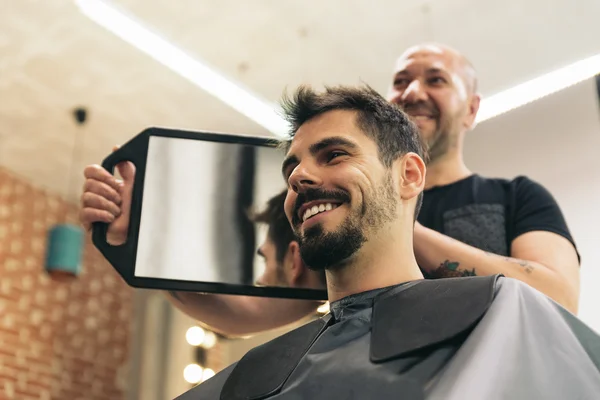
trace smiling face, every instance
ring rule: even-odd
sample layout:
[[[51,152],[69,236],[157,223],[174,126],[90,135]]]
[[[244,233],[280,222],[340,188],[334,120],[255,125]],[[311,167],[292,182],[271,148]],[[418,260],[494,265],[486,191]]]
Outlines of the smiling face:
[[[384,166],[379,156],[377,144],[360,129],[356,122],[356,111],[334,110],[319,115],[303,124],[296,133],[283,165],[283,174],[289,186],[285,204],[285,212],[299,240],[302,259],[311,269],[322,269],[340,266],[351,259],[363,246],[366,242],[376,237],[383,227],[396,219],[399,197],[396,191],[392,171]]]
[[[475,95],[476,83],[474,71],[463,57],[453,50],[438,45],[428,45],[409,48],[397,61],[392,86],[388,95],[388,101],[401,105],[404,111],[409,114],[418,127],[423,138],[428,147],[431,163],[456,148],[462,134],[473,126],[479,103],[479,97]]]

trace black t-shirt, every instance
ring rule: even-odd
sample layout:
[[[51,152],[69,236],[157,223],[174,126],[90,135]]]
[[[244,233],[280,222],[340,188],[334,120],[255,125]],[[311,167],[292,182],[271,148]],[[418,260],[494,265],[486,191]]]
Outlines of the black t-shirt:
[[[517,177],[512,180],[487,178],[475,174],[456,182],[445,186],[430,188],[424,192],[423,202],[418,220],[422,225],[477,248],[499,255],[510,256],[511,243],[517,237],[527,232],[540,230],[553,232],[566,238],[576,247],[563,215],[555,199],[542,185],[524,176]]]

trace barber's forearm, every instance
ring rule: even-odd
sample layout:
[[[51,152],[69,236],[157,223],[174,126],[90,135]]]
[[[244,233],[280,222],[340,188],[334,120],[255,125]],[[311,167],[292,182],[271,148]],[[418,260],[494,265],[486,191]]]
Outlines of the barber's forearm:
[[[498,274],[523,281],[556,301],[573,312],[575,308],[570,291],[565,288],[563,278],[553,270],[539,263],[493,254],[456,240],[440,233],[424,227],[415,230],[415,254],[420,267],[433,277],[452,276],[482,276]]]
[[[203,294],[191,292],[166,292],[167,297],[174,306],[189,316],[197,320],[216,332],[226,335],[248,335],[281,327],[301,319],[311,313],[316,307],[306,301],[281,299],[265,298],[250,296],[241,296],[213,294]]]
[[[247,297],[235,297],[223,295],[209,294],[203,294],[191,292],[167,292],[166,294],[172,304],[181,311],[200,322],[213,331],[226,335],[246,335],[254,333],[258,331],[270,329],[260,319],[252,318],[250,313],[245,310],[244,300],[253,301]]]

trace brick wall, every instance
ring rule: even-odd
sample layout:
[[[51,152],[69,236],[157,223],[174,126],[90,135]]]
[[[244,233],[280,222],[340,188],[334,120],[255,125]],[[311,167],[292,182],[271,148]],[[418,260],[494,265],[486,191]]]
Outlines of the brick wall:
[[[71,222],[76,222],[77,206],[69,206],[58,197],[33,187],[0,167],[0,399],[54,399],[65,400],[124,399],[127,383],[128,344],[130,340],[133,290],[125,284],[88,240],[85,247],[82,274],[77,280],[64,283],[55,282],[46,275],[43,268],[47,231],[66,210]]]

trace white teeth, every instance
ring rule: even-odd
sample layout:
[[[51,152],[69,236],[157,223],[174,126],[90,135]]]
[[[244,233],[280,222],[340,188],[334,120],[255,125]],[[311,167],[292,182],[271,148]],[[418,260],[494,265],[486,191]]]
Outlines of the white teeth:
[[[307,220],[312,214],[311,210],[309,209],[307,210],[306,210],[303,216],[303,222]]]
[[[311,217],[321,212],[329,211],[337,207],[339,205],[334,205],[331,203],[324,203],[326,204],[322,204],[316,205],[306,210],[303,215],[303,222],[310,218]]]

